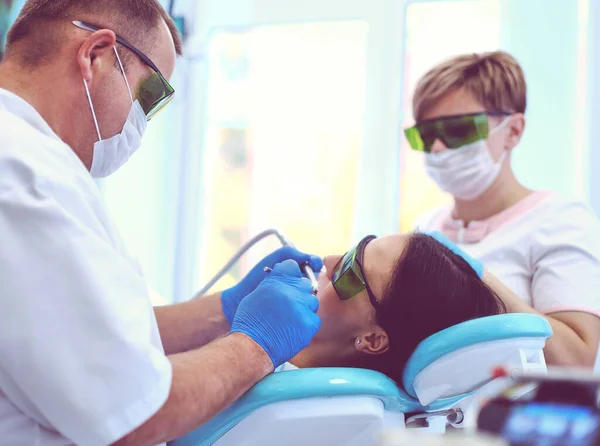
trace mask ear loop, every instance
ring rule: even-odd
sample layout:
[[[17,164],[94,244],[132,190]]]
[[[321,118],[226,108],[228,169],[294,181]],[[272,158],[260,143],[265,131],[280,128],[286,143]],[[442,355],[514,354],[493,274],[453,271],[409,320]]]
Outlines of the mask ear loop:
[[[116,47],[115,45],[113,48],[120,68],[124,77],[127,88],[129,92],[132,103],[134,102],[130,86],[121,60]]]
[[[94,123],[98,134],[99,141],[103,140],[102,139],[100,132],[98,123],[93,105],[87,82],[84,78],[83,80],[85,89],[88,99],[90,106],[91,111],[93,118]]]
[[[510,121],[512,117],[512,115],[510,115],[505,118],[500,124],[489,132],[488,133],[488,138],[502,130]],[[503,164],[508,152],[506,149],[503,149],[502,154],[498,160],[498,161],[494,162],[494,164],[499,164],[499,165]],[[491,155],[490,153],[490,157],[491,159]]]
[[[492,136],[502,130],[510,121],[512,117],[512,115],[509,115],[497,126],[495,128],[488,132],[488,139],[491,135]]]

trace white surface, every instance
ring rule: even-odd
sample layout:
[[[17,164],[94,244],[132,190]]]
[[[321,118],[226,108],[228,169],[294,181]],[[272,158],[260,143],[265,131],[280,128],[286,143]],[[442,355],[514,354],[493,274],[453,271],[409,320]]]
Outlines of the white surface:
[[[364,446],[373,445],[377,435],[385,425],[389,428],[403,428],[404,418],[398,413],[396,419],[387,417],[382,402],[376,398],[365,396],[361,397],[317,398],[277,403],[261,408],[242,421],[216,442],[214,446],[279,446],[283,444],[287,446],[331,446]]]
[[[0,443],[13,446],[26,445],[60,446],[69,444],[104,445],[114,442],[142,423],[159,409],[167,398],[171,380],[171,367],[163,352],[156,322],[144,280],[136,263],[131,260],[111,220],[107,215],[95,184],[79,159],[52,131],[32,107],[22,100],[0,89],[0,357]]]
[[[545,370],[546,366],[542,351],[546,342],[544,338],[517,338],[513,339],[486,342],[463,348],[442,357],[428,366],[416,376],[413,384],[419,400],[425,406],[438,399],[451,397],[467,393],[484,384],[490,380],[493,369],[499,366],[505,366],[514,371],[521,370]]]
[[[600,222],[586,205],[580,202],[552,194],[526,214],[509,222],[477,244],[459,244],[468,254],[483,262],[487,269],[527,303],[539,311],[546,314],[559,311],[578,310],[600,315]],[[424,232],[439,229],[435,224],[444,208],[424,215],[415,225]]]

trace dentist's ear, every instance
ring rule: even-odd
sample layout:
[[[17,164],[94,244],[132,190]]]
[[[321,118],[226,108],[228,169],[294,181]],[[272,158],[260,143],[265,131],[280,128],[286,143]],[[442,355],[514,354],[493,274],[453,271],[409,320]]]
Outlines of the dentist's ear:
[[[88,34],[88,37],[83,40],[77,56],[77,60],[82,77],[88,82],[91,82],[95,73],[104,69],[112,70],[114,58],[113,48],[116,44],[116,36],[114,32],[110,30],[104,29],[91,33],[81,30],[82,33]]]

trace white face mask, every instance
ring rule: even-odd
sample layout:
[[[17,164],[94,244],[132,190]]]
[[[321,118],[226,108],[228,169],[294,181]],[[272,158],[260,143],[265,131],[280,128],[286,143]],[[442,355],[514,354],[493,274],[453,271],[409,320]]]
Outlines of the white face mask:
[[[459,200],[472,200],[482,195],[494,182],[498,176],[507,153],[505,150],[497,162],[492,159],[486,140],[481,140],[455,149],[451,149],[438,153],[425,153],[425,162],[427,173],[441,189],[451,194]],[[489,132],[488,138],[500,130],[510,121],[510,116],[498,126]]]
[[[138,100],[134,102],[130,87],[118,54],[114,47],[116,56],[125,80],[133,104],[122,132],[106,140],[102,139],[99,127],[88,86],[84,79],[84,84],[98,136],[98,141],[94,144],[92,165],[90,171],[93,178],[104,178],[115,172],[126,163],[126,162],[141,146],[141,142],[147,126],[147,118]]]

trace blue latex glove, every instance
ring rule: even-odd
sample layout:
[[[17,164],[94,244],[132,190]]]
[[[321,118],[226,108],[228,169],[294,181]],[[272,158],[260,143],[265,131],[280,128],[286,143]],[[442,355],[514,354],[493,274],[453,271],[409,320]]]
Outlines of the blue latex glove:
[[[484,267],[483,263],[468,254],[459,247],[447,237],[439,231],[435,231],[428,234],[429,235],[445,246],[455,254],[463,258],[472,268],[481,279],[484,271]]]
[[[295,261],[287,260],[282,263],[276,265],[271,273],[258,286],[255,291],[242,300],[239,306],[232,324],[231,332],[238,332],[247,335],[263,348],[271,359],[275,368],[292,358],[303,349],[308,346],[321,325],[321,319],[316,313],[319,307],[319,300],[311,294],[312,286],[309,280],[303,277],[298,265]]]
[[[321,258],[303,253],[292,247],[287,246],[277,250],[267,256],[252,269],[244,279],[234,286],[222,292],[221,297],[223,311],[228,322],[231,325],[240,302],[248,295],[253,292],[268,274],[264,270],[265,267],[274,268],[275,265],[289,259],[301,264],[308,262],[316,275],[322,270],[323,263]]]

